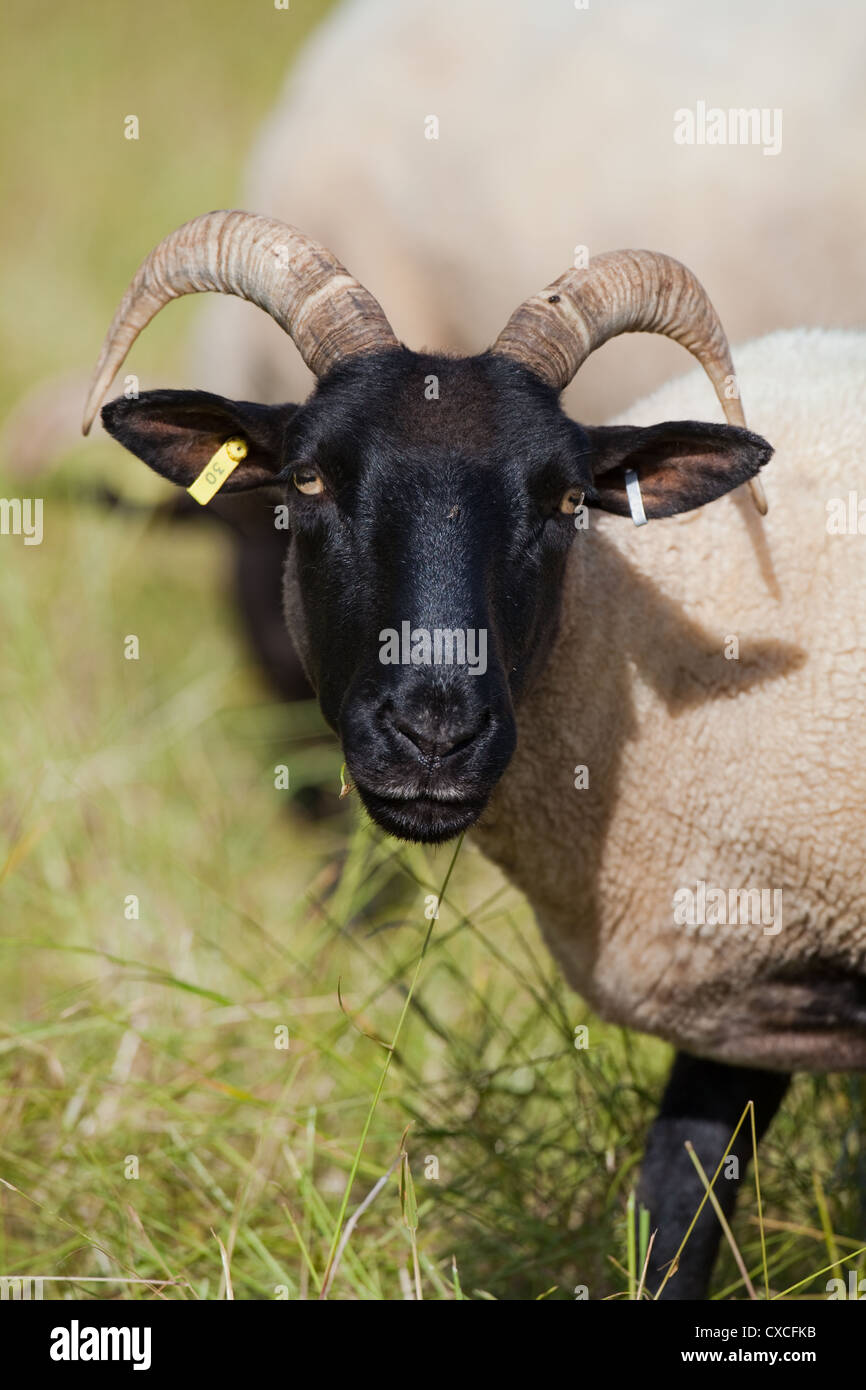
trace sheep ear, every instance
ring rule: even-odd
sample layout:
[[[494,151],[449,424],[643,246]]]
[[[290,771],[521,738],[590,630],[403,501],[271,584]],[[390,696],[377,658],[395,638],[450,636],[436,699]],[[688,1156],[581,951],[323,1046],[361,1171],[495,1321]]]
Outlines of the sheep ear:
[[[102,422],[109,433],[159,474],[182,487],[190,487],[225,440],[237,436],[245,440],[248,452],[223,484],[223,492],[237,492],[272,484],[281,468],[283,438],[288,421],[297,409],[294,405],[265,406],[247,402],[237,402],[203,391],[156,390],[143,393],[136,399],[117,398],[102,409]]]
[[[774,453],[767,441],[743,428],[691,421],[668,422],[644,428],[630,426],[586,427],[592,450],[593,485],[585,497],[588,505],[621,515],[638,517],[641,503],[646,519],[669,516],[697,508],[720,497],[754,477]],[[632,474],[636,476],[640,491],[637,497]],[[627,485],[631,480],[631,499]]]

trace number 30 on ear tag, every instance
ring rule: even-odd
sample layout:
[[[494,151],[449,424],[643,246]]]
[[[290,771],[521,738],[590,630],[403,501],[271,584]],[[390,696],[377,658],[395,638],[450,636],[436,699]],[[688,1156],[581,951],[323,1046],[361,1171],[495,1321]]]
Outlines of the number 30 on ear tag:
[[[248,450],[247,442],[238,436],[227,440],[211,458],[205,468],[187,489],[190,496],[201,505],[206,505],[223,485],[241,461],[246,457]]]

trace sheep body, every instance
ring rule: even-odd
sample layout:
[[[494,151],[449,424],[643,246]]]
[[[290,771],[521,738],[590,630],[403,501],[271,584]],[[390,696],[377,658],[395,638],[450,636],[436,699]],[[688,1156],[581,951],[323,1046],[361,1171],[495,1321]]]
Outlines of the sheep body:
[[[728,1062],[779,1069],[866,1067],[866,727],[861,716],[866,659],[866,610],[862,590],[864,536],[830,534],[827,505],[831,498],[866,497],[866,335],[847,332],[780,332],[734,352],[750,425],[773,442],[777,453],[764,475],[770,514],[759,522],[741,496],[643,528],[597,513],[570,553],[559,636],[544,673],[518,711],[519,747],[476,834],[482,847],[528,895],[552,951],[572,984],[607,1019],[664,1037],[687,1051]],[[782,890],[781,930],[765,932],[761,924],[677,926],[673,895],[700,882],[724,889]],[[621,422],[646,424],[661,419],[708,418],[716,407],[698,370],[631,407]],[[588,768],[589,786],[576,790],[574,769]],[[739,641],[739,659],[725,659],[731,637]]]

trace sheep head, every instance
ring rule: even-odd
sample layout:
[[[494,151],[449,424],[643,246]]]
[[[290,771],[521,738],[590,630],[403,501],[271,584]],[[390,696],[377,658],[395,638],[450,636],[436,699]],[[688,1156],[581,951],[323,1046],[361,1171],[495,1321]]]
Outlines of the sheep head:
[[[90,420],[138,330],[169,297],[213,288],[252,299],[278,318],[320,380],[307,403],[265,406],[194,391],[152,391],[113,401],[101,413],[107,431],[160,474],[188,488],[227,438],[243,438],[247,451],[225,482],[224,491],[274,487],[289,535],[283,595],[287,621],[325,716],[341,738],[351,777],[374,821],[400,838],[432,842],[448,839],[476,821],[516,747],[515,706],[545,661],[555,634],[562,577],[570,545],[593,543],[584,533],[591,508],[632,516],[635,477],[646,518],[669,516],[714,500],[754,477],[773,451],[740,425],[675,422],[643,428],[582,426],[564,414],[558,398],[573,363],[605,329],[595,318],[588,336],[581,329],[579,293],[562,312],[554,288],[519,309],[492,350],[471,358],[415,353],[397,343],[378,304],[324,249],[269,219],[223,213],[196,220],[207,228],[207,253],[197,259],[195,222],[166,240],[139,270],[109,333],[87,408]],[[652,314],[616,300],[617,332],[640,326],[675,336],[706,362],[724,365],[727,343],[706,296],[687,271],[688,287],[666,268],[667,301]],[[298,247],[290,274],[273,254],[273,245]],[[694,320],[689,333],[672,310],[685,301]],[[620,281],[634,286],[634,262],[628,262]]]

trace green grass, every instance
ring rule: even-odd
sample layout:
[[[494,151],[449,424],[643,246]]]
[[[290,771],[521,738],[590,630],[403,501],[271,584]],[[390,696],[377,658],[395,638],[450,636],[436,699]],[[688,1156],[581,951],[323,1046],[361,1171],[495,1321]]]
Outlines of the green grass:
[[[345,1186],[429,924],[424,901],[442,888],[453,847],[434,854],[397,846],[372,832],[338,796],[341,756],[311,709],[268,706],[221,604],[220,538],[110,517],[64,498],[65,487],[45,496],[51,533],[40,548],[6,538],[3,577],[2,926],[0,1175],[3,1179],[1,1271],[73,1278],[53,1292],[104,1294],[88,1277],[152,1280],[115,1286],[122,1297],[222,1297],[225,1291],[218,1237],[225,1245],[235,1297],[316,1296],[333,1242]],[[347,1210],[351,1212],[398,1156],[403,1132],[415,1189],[420,1280],[426,1297],[455,1297],[452,1256],[465,1297],[569,1297],[579,1283],[597,1297],[629,1290],[624,1213],[669,1050],[595,1021],[556,976],[525,906],[468,842],[461,850],[372,1121]],[[860,1082],[801,1078],[761,1155],[771,1287],[779,1291],[829,1263],[827,1231],[836,1233],[839,1255],[856,1248],[863,1228]],[[330,1292],[334,1298],[400,1298],[414,1273],[396,1168],[353,1232]],[[273,767],[287,763],[295,785],[318,779],[332,796],[333,816],[311,825],[274,784]],[[757,1284],[761,1262],[754,1193],[747,1190],[734,1230]],[[732,1259],[724,1255],[717,1290],[743,1293]],[[589,1021],[590,1048],[574,1049],[575,1024]],[[124,660],[124,637],[139,635],[140,660]],[[826,1231],[812,1180],[817,1172],[825,1194]],[[278,1026],[289,1029],[289,1049],[274,1046]],[[124,915],[130,894],[138,896],[138,919]],[[815,1235],[774,1227],[781,1220]]]
[[[406,998],[430,927],[425,900],[440,891],[455,847],[433,854],[383,841],[338,794],[342,756],[313,708],[273,706],[250,666],[224,597],[226,558],[219,535],[98,513],[80,497],[84,474],[127,476],[131,465],[104,444],[82,446],[39,484],[47,529],[42,547],[0,537],[0,1274],[44,1275],[54,1297],[316,1298],[340,1227],[391,1170],[350,1233],[329,1293],[335,1299],[401,1299],[419,1283],[425,1298],[571,1298],[580,1284],[595,1298],[637,1292],[640,1253],[626,1239],[626,1214],[644,1138],[670,1060],[667,1047],[597,1022],[558,977],[524,903],[467,842],[460,851],[410,1002]],[[226,3],[91,4],[73,9],[19,2],[4,75],[0,152],[7,172],[0,323],[6,367],[0,391],[6,407],[43,375],[91,359],[129,270],[142,250],[187,215],[234,201],[242,155],[299,39],[324,7],[292,0],[291,17]],[[863,1082],[800,1078],[760,1155],[770,1289],[823,1296],[826,1266],[864,1243]],[[187,304],[145,336],[139,361],[167,367],[180,357]],[[733,1233],[756,1288],[764,1279],[754,1188],[745,1191]],[[331,814],[314,824],[301,816],[294,796],[309,784],[325,787]],[[745,1296],[733,1255],[724,1251],[714,1288],[717,1296]],[[131,149],[117,122],[136,110],[148,135]],[[289,765],[291,791],[274,789],[275,764]],[[0,474],[0,496],[21,495],[21,480]],[[575,1050],[574,1027],[589,1023],[591,1047]],[[123,658],[127,635],[139,636],[140,660]]]

